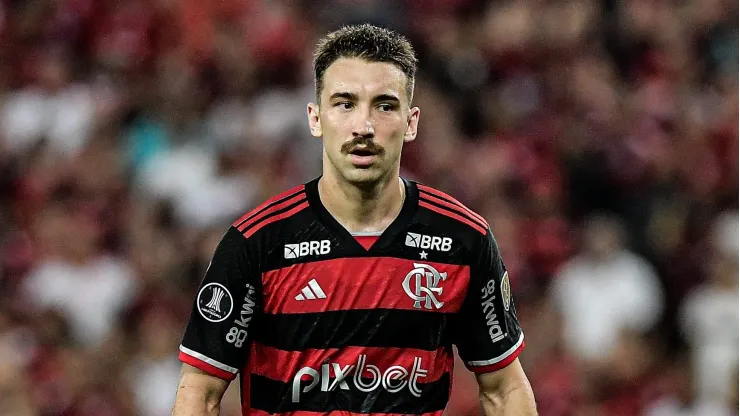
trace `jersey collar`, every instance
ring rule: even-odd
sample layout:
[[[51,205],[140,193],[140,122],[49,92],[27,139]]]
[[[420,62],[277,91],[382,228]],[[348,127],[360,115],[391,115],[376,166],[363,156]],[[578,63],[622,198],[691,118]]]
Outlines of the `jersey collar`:
[[[308,202],[322,223],[335,233],[342,241],[358,248],[363,252],[371,253],[375,253],[386,250],[400,233],[404,231],[412,221],[414,215],[418,207],[418,191],[415,182],[402,178],[405,190],[405,197],[402,208],[398,215],[382,233],[376,242],[367,250],[354,238],[348,230],[337,221],[325,207],[321,201],[318,189],[318,183],[321,177],[319,177],[305,184],[305,188]]]

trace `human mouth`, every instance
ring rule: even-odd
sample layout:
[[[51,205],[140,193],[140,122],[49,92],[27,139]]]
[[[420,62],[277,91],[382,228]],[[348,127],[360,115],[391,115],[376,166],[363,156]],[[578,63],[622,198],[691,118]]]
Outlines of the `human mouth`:
[[[375,160],[377,156],[377,153],[373,151],[366,148],[355,148],[349,152],[350,157],[352,164],[358,167],[367,167],[371,165]]]

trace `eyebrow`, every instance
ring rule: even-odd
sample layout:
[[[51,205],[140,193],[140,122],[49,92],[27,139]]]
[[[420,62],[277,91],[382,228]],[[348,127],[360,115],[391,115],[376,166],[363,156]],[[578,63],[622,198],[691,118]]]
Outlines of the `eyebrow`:
[[[329,100],[333,100],[338,98],[352,100],[352,101],[356,101],[358,100],[358,96],[356,94],[348,92],[337,92],[332,94],[329,98]]]
[[[372,100],[375,102],[385,101],[389,101],[397,103],[401,103],[400,102],[399,98],[393,95],[389,94],[382,94],[377,96]]]
[[[358,101],[359,99],[358,95],[350,92],[337,92],[332,94],[329,98],[330,101],[336,99],[345,99],[354,101]],[[381,94],[373,98],[373,102],[388,101],[400,103],[400,99],[394,95],[388,94]]]

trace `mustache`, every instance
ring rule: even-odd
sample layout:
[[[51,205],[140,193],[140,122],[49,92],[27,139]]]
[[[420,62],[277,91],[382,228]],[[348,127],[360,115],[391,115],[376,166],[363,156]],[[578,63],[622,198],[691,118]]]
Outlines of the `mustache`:
[[[384,147],[376,143],[373,139],[366,136],[359,136],[354,138],[350,141],[343,144],[341,150],[343,153],[348,154],[358,146],[363,146],[363,150],[366,150],[375,154],[380,154],[384,152]]]

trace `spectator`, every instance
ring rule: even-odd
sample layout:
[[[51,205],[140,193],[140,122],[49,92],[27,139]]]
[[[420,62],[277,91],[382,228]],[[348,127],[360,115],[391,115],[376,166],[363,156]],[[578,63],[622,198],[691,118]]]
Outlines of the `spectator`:
[[[45,251],[38,265],[30,271],[26,281],[24,291],[33,306],[40,309],[52,308],[60,311],[70,324],[74,340],[82,345],[100,345],[118,325],[119,314],[135,292],[136,284],[135,277],[126,261],[119,257],[102,253],[100,247],[100,224],[79,208],[57,203],[43,211],[38,226],[44,233],[40,235]]]
[[[570,350],[581,359],[598,362],[607,358],[614,350],[623,331],[647,332],[654,327],[661,315],[663,299],[660,284],[652,267],[642,258],[624,247],[624,230],[620,222],[612,217],[599,215],[590,218],[585,225],[582,251],[560,269],[553,283],[554,300],[565,321],[566,342]]]
[[[667,394],[657,400],[648,407],[645,416],[731,416],[736,414],[731,411],[734,407],[728,406],[726,402],[702,399],[698,396],[690,354],[678,354],[666,371]]]
[[[696,375],[696,388],[698,397],[702,400],[726,402],[729,398],[731,383],[738,370],[738,286],[738,214],[729,212],[721,214],[714,222],[710,236],[711,252],[708,263],[710,279],[687,296],[681,308],[680,317],[681,328],[686,340],[692,348],[691,360],[693,364],[692,372]]]
[[[737,1],[558,1],[406,0],[389,9],[378,0],[334,0],[324,3],[259,0],[187,1],[0,0],[0,61],[0,415],[145,415],[165,413],[175,368],[171,356],[201,277],[227,224],[264,197],[317,175],[322,143],[308,136],[303,113],[314,93],[308,51],[319,34],[342,24],[366,20],[399,29],[417,44],[420,61],[415,102],[422,110],[419,138],[405,149],[403,175],[447,191],[488,218],[507,264],[528,346],[522,356],[544,416],[724,416],[725,402],[736,410],[738,353],[737,218],[738,200]],[[449,416],[476,415],[479,409],[467,369],[457,368]],[[240,415],[237,382],[228,391],[221,414]],[[683,336],[691,362],[664,361],[663,346],[670,357],[683,357],[675,344]],[[588,217],[582,248],[573,257],[576,224]],[[143,366],[143,379],[133,383],[126,375]]]

